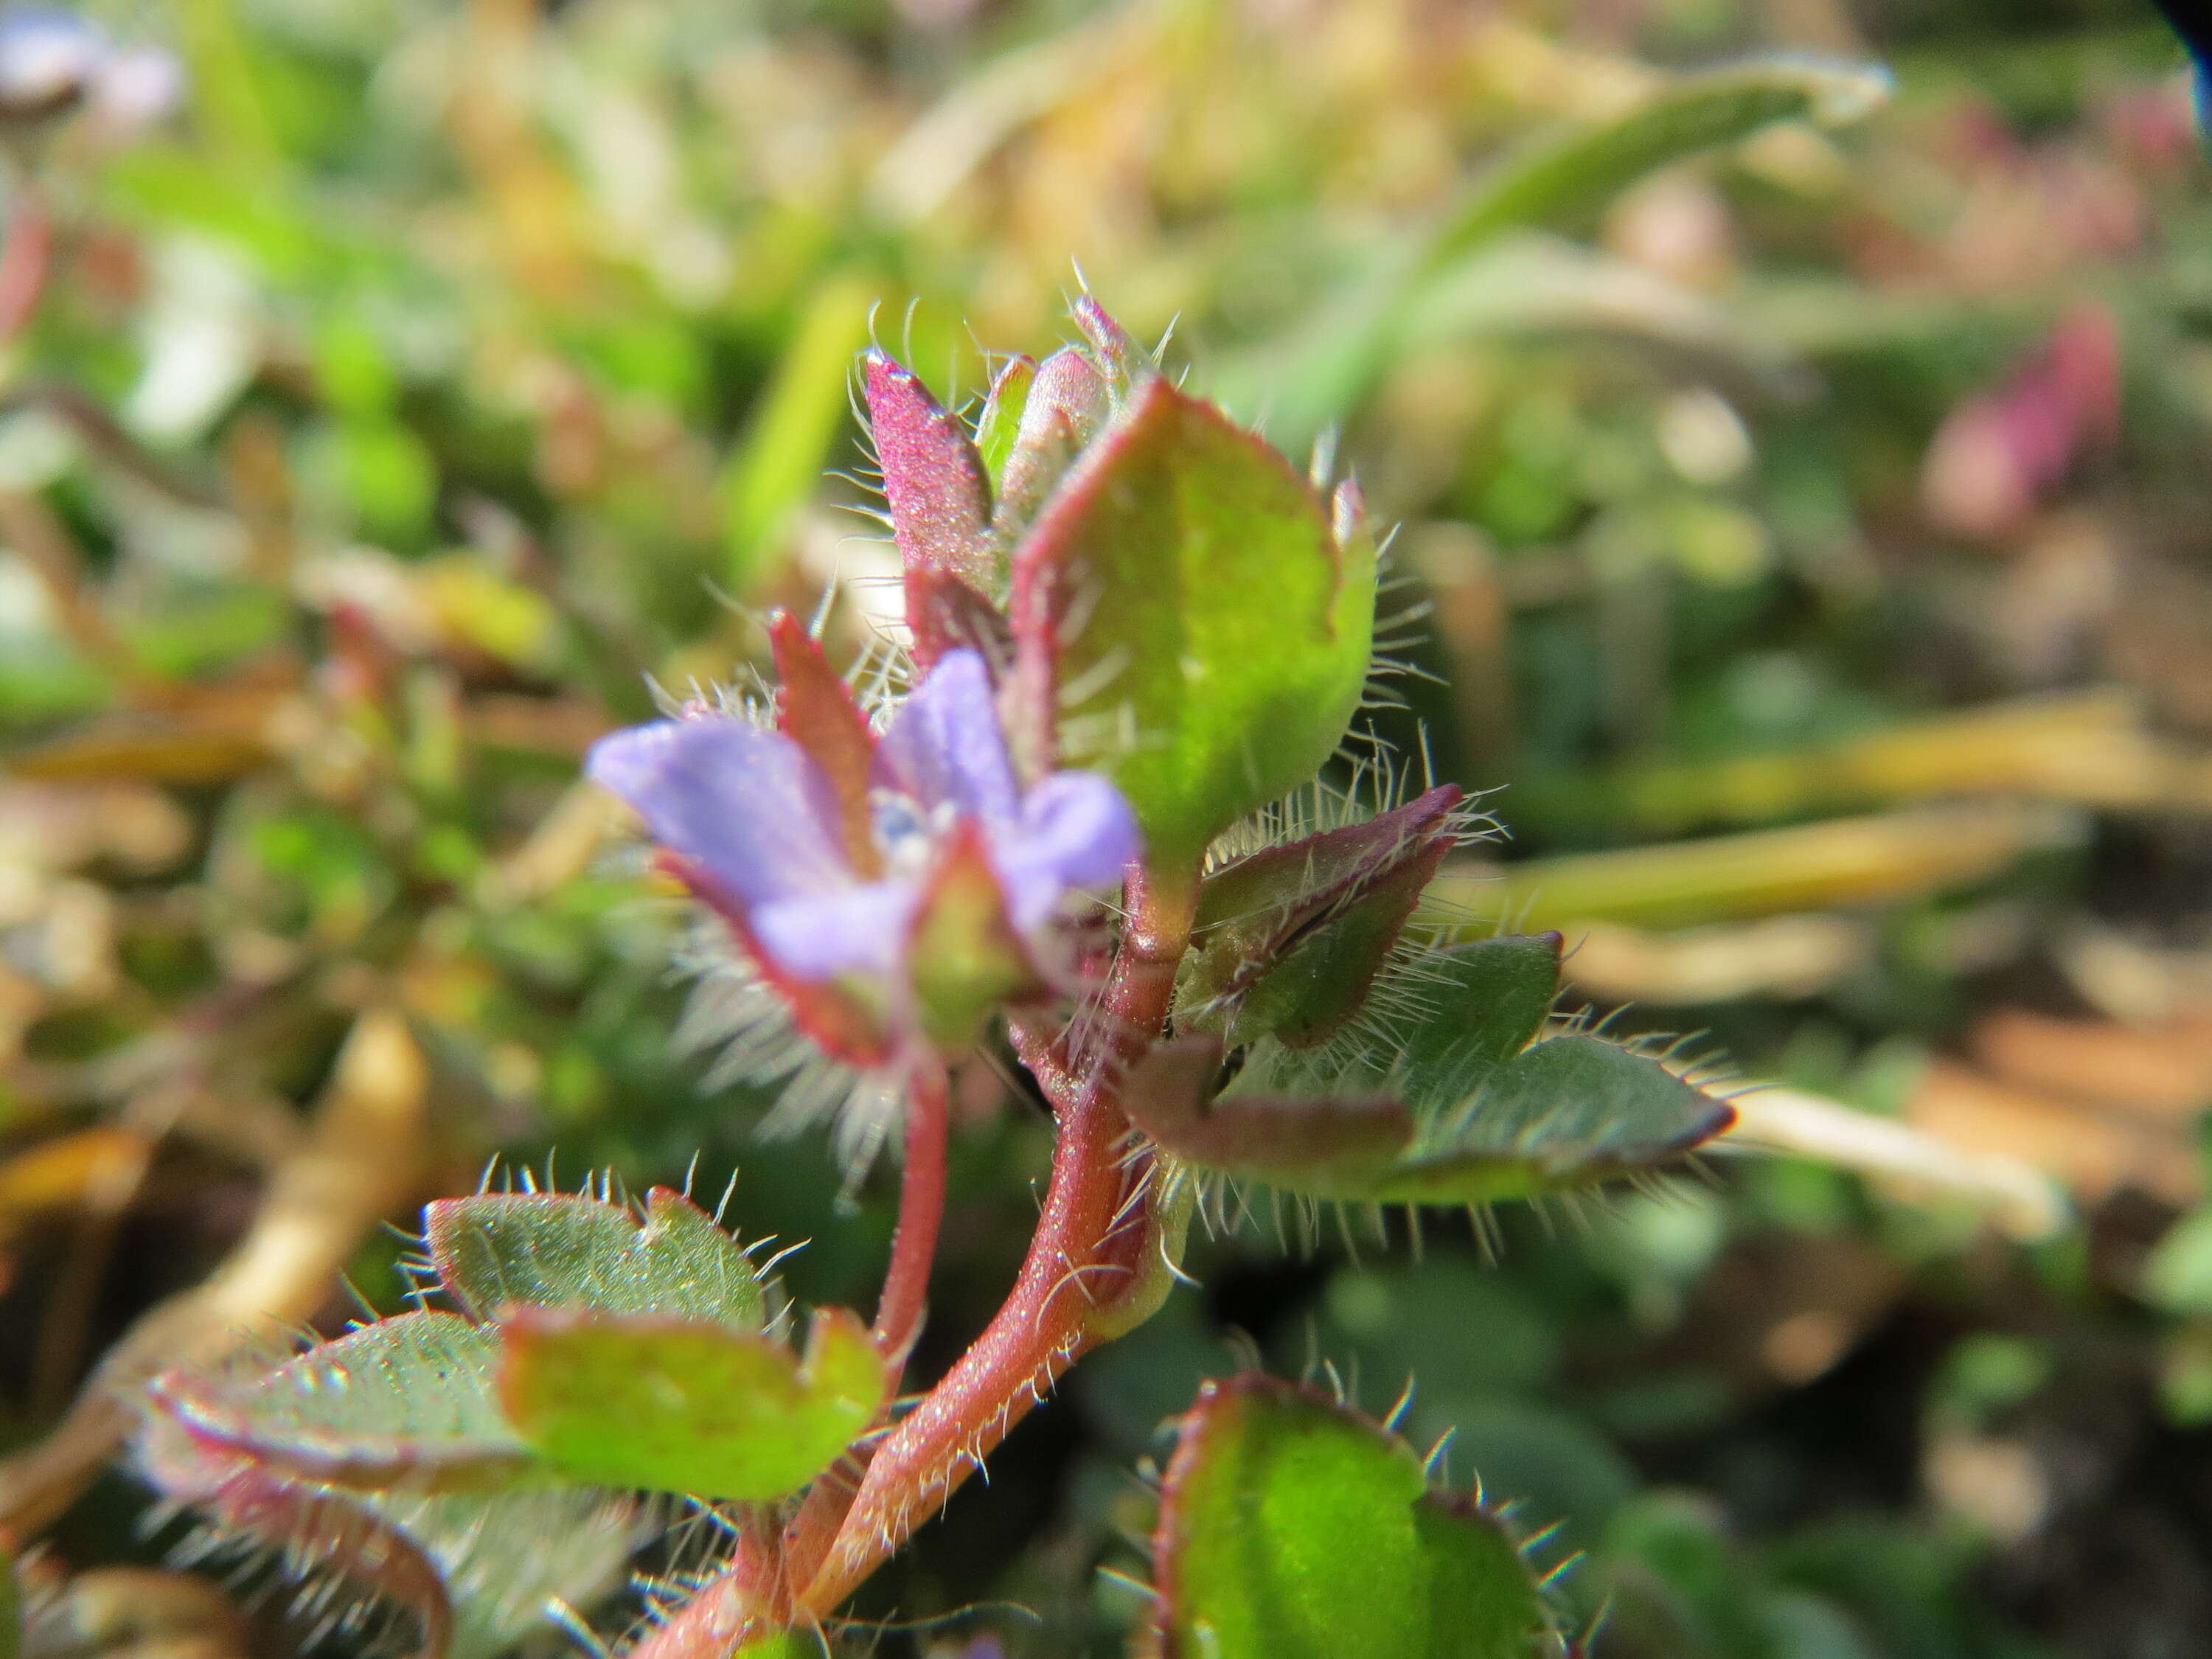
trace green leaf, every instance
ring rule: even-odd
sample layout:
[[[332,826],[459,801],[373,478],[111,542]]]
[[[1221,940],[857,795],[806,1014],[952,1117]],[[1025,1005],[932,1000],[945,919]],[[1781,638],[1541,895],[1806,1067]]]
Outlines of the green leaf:
[[[868,1427],[889,1392],[890,1380],[866,1328],[842,1309],[814,1316],[804,1361],[779,1342],[715,1324],[662,1317],[530,1310],[505,1322],[506,1354],[499,1381],[500,1397],[512,1422],[549,1464],[576,1480],[720,1498],[768,1500],[794,1492],[829,1466]]]
[[[1655,1059],[1582,1032],[1541,1041],[1492,1071],[1468,1097],[1436,1116],[1418,1136],[1411,1156],[1382,1182],[1374,1196],[1383,1201],[1489,1201],[1590,1183],[1674,1158],[1724,1130],[1735,1117],[1731,1108],[1670,1072]]]
[[[348,1487],[377,1488],[404,1482],[417,1492],[485,1491],[513,1485],[530,1477],[531,1453],[502,1417],[491,1389],[500,1344],[496,1332],[447,1311],[421,1311],[384,1320],[312,1348],[246,1381],[172,1371],[152,1384],[154,1405],[203,1449],[222,1449],[289,1479]]]
[[[628,1207],[577,1195],[554,1194],[489,1194],[434,1201],[424,1211],[427,1250],[445,1288],[461,1305],[481,1319],[492,1319],[511,1307],[570,1308],[713,1322],[732,1329],[757,1333],[769,1320],[765,1281],[743,1248],[688,1199],[667,1188],[653,1188],[647,1195],[643,1226]]]
[[[348,1489],[289,1477],[252,1454],[200,1437],[192,1424],[169,1413],[160,1396],[138,1442],[137,1463],[167,1498],[191,1504],[219,1535],[274,1551],[282,1571],[317,1579],[341,1581],[352,1596],[398,1606],[416,1620],[424,1659],[489,1659],[544,1621],[550,1600],[584,1606],[613,1586],[636,1541],[635,1500],[625,1495],[576,1488],[534,1487],[489,1495],[439,1495],[410,1486],[383,1492]]]
[[[977,422],[975,443],[994,493],[1000,492],[1037,368],[1035,360],[1018,354],[1006,361],[994,378]]]
[[[1422,964],[1421,981],[1428,1012],[1408,1026],[1398,1066],[1405,1094],[1419,1106],[1454,1105],[1467,1099],[1498,1066],[1527,1047],[1541,1029],[1557,997],[1561,937],[1556,933],[1504,936],[1450,945]]]
[[[446,1585],[454,1619],[449,1659],[488,1659],[549,1622],[549,1610],[556,1602],[586,1606],[617,1586],[623,1568],[635,1542],[632,1504],[619,1494],[574,1488],[415,1501],[401,1494],[380,1494],[369,1500],[425,1550]]]
[[[1317,1196],[1353,1198],[1364,1197],[1395,1167],[1412,1139],[1415,1121],[1403,1102],[1383,1091],[1278,1096],[1249,1091],[1216,1094],[1225,1054],[1221,1039],[1200,1032],[1158,1043],[1130,1070],[1122,1102],[1130,1119],[1161,1148],[1183,1162]]]
[[[1048,725],[1058,764],[1106,770],[1132,801],[1156,866],[1194,870],[1208,842],[1230,823],[1309,781],[1333,753],[1358,702],[1371,651],[1375,553],[1364,535],[1338,539],[1322,498],[1280,454],[1157,374],[1147,379],[1052,495],[1015,557],[1012,614],[1018,647],[1017,723],[1033,750]]]
[[[1255,1374],[1207,1384],[1180,1426],[1154,1540],[1154,1575],[1166,1659],[1534,1659],[1548,1638],[1548,1620],[1539,1592],[1512,1537],[1474,1501],[1429,1490],[1419,1456],[1404,1442],[1320,1394]]]
[[[1734,1111],[1648,1055],[1578,1031],[1538,1040],[1556,990],[1559,937],[1549,934],[1466,942],[1434,953],[1377,990],[1377,1014],[1357,1035],[1303,1054],[1271,1037],[1254,1044],[1224,1087],[1222,1042],[1197,1033],[1159,1045],[1133,1069],[1127,1105],[1133,1120],[1170,1154],[1205,1168],[1322,1197],[1389,1202],[1483,1203],[1591,1183],[1671,1160],[1728,1127]]]

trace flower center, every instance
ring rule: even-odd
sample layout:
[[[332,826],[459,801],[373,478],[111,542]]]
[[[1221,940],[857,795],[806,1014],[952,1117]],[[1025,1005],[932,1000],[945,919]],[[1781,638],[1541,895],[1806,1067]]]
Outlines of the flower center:
[[[949,833],[958,815],[951,801],[929,808],[910,797],[887,788],[871,789],[869,801],[873,834],[883,859],[885,878],[898,881],[919,881],[927,875],[936,845]]]

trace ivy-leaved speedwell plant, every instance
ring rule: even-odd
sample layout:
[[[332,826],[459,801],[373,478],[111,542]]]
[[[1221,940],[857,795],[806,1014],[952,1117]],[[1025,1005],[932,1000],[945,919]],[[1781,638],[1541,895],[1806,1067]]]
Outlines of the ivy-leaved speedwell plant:
[[[1665,1061],[1556,1016],[1557,936],[1458,939],[1416,921],[1422,889],[1477,820],[1455,787],[1327,787],[1374,671],[1378,555],[1356,483],[1305,471],[1174,380],[1087,296],[1074,308],[1079,343],[1002,367],[972,425],[879,353],[864,363],[864,395],[903,574],[908,641],[900,672],[853,684],[795,617],[773,617],[774,693],[690,702],[598,744],[587,773],[635,810],[659,866],[711,916],[756,1073],[835,1109],[848,1158],[902,1146],[899,1219],[872,1323],[842,1308],[794,1313],[759,1257],[682,1194],[489,1193],[433,1205],[425,1228],[423,1306],[271,1362],[164,1376],[152,1388],[140,1462],[163,1492],[308,1575],[407,1612],[427,1653],[473,1659],[509,1644],[551,1604],[588,1604],[684,1498],[714,1511],[726,1544],[714,1568],[666,1598],[633,1650],[642,1659],[815,1651],[848,1596],[969,1477],[1083,1352],[1140,1324],[1170,1291],[1194,1207],[1239,1182],[1340,1204],[1480,1205],[1584,1187],[1674,1161],[1727,1127],[1730,1109]],[[1405,1444],[1333,1398],[1249,1375],[1212,1384],[1179,1427],[1154,1542],[1152,1650],[1197,1659],[1425,1655],[1534,1659],[1569,1650],[1515,1535],[1474,1496],[1438,1489]],[[902,1396],[945,1207],[949,1067],[1001,1033],[1056,1121],[1053,1171],[1028,1255],[1000,1312],[945,1374]]]

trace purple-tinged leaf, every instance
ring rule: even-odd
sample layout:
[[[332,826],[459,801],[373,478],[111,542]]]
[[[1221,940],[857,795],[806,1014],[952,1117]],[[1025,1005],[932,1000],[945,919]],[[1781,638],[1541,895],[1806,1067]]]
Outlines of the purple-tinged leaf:
[[[343,1594],[394,1605],[416,1620],[418,1659],[491,1659],[544,1622],[550,1600],[583,1607],[614,1586],[635,1542],[635,1501],[623,1495],[585,1489],[536,1488],[498,1494],[427,1496],[409,1488],[376,1493],[289,1479],[250,1456],[198,1439],[159,1410],[149,1415],[137,1444],[140,1468],[166,1497],[190,1504],[209,1526],[202,1547],[271,1553],[287,1576],[315,1587],[334,1582]]]
[[[1195,1034],[1158,1043],[1131,1069],[1123,1093],[1123,1108],[1138,1127],[1175,1158],[1206,1169],[1323,1196],[1363,1197],[1403,1156],[1413,1133],[1413,1119],[1403,1103],[1382,1093],[1287,1097],[1247,1094],[1216,1097],[1225,1053],[1219,1037]]]
[[[655,1188],[647,1195],[643,1224],[629,1207],[573,1194],[488,1194],[433,1202],[425,1211],[425,1243],[447,1294],[480,1319],[495,1319],[511,1308],[574,1309],[710,1322],[739,1332],[760,1332],[769,1320],[768,1286],[745,1250],[698,1206],[670,1188]]]
[[[243,1454],[202,1443],[157,1409],[143,1429],[136,1446],[139,1469],[165,1498],[194,1506],[213,1530],[214,1540],[233,1550],[246,1547],[275,1552],[293,1577],[337,1580],[352,1595],[398,1606],[416,1621],[419,1659],[447,1659],[453,1634],[453,1610],[440,1571],[428,1554],[357,1493],[285,1479]]]
[[[1324,1042],[1358,1014],[1376,974],[1397,941],[1421,891],[1456,840],[1460,790],[1443,785],[1372,819],[1267,848],[1223,866],[1207,877],[1201,888],[1192,951],[1178,970],[1177,1029],[1222,1031],[1235,1044],[1272,1035],[1295,1049]]]
[[[1234,1077],[1209,1086],[1207,1067],[1220,1057],[1219,1040],[1186,1036],[1146,1058],[1133,1073],[1126,1109],[1167,1149],[1193,1164],[1315,1195],[1384,1202],[1480,1203],[1588,1185],[1672,1161],[1727,1127],[1733,1110],[1650,1056],[1578,1031],[1540,1038],[1557,985],[1559,938],[1547,935],[1468,942],[1434,952],[1381,994],[1391,1002],[1339,1042],[1303,1054],[1271,1037],[1249,1044]],[[1382,1124],[1405,1132],[1386,1149]]]
[[[960,422],[942,406],[912,373],[880,353],[871,353],[865,362],[865,388],[870,426],[902,562],[909,576],[924,572],[948,574],[988,595],[1002,585],[1000,554],[991,532],[991,492],[975,446]]]
[[[770,1500],[798,1490],[835,1461],[872,1422],[890,1389],[890,1379],[866,1328],[844,1310],[821,1310],[813,1317],[804,1360],[780,1342],[701,1321],[520,1309],[507,1320],[499,1394],[510,1419],[549,1464],[575,1480],[728,1499]]]

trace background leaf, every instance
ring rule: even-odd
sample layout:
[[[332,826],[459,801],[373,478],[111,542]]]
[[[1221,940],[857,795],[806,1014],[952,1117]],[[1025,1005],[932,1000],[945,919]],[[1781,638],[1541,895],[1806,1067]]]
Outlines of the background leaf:
[[[1154,1573],[1166,1659],[1537,1659],[1548,1626],[1542,1602],[1516,1544],[1496,1520],[1473,1502],[1429,1491],[1416,1453],[1375,1425],[1312,1391],[1252,1374],[1208,1384],[1180,1425],[1154,1540]]]

